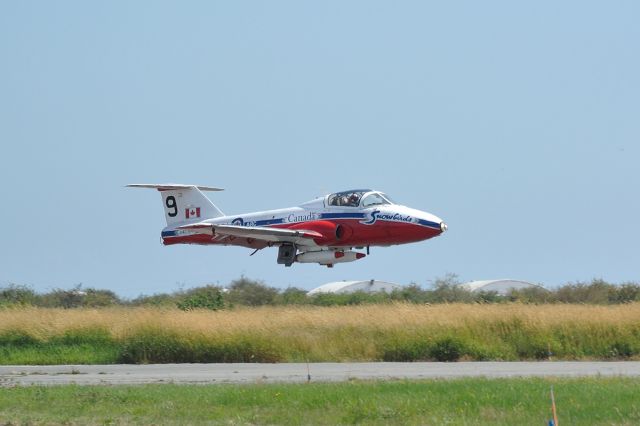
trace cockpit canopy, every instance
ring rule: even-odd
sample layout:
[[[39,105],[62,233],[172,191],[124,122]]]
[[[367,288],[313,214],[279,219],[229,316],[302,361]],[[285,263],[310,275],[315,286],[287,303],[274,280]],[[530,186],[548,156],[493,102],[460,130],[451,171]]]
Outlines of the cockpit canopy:
[[[365,189],[359,190],[352,190],[335,193],[328,196],[328,206],[364,207],[368,207],[376,205],[391,204],[395,204],[386,194],[376,191]]]

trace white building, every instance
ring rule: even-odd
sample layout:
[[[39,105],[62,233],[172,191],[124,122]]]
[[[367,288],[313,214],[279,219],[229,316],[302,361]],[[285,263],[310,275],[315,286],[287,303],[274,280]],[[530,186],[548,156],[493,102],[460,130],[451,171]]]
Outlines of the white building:
[[[403,288],[398,284],[374,280],[365,280],[363,281],[341,281],[328,283],[309,291],[307,294],[311,296],[322,293],[339,293],[337,294],[350,293],[361,291],[370,293],[379,292],[385,292],[389,293]]]
[[[471,281],[460,285],[462,287],[472,292],[495,292],[503,296],[508,294],[510,290],[518,290],[530,288],[536,288],[546,290],[540,285],[518,280],[506,279],[498,279],[496,280],[489,280]]]

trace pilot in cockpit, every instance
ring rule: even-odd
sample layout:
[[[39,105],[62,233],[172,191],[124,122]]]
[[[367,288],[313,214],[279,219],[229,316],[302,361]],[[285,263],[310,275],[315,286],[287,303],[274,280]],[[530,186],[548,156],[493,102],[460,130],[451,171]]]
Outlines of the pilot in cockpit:
[[[361,198],[361,194],[357,192],[345,192],[339,193],[334,195],[329,201],[329,205],[335,206],[358,207],[360,203]]]

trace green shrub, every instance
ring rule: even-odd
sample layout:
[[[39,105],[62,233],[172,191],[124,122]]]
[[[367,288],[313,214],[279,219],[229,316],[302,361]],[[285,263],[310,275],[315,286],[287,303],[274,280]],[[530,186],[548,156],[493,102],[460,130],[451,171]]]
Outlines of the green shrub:
[[[459,360],[462,356],[474,354],[483,359],[486,355],[483,351],[479,350],[471,351],[469,347],[460,338],[449,336],[440,337],[431,339],[414,334],[394,338],[389,340],[382,345],[382,361],[406,362],[436,360],[442,362],[450,362]]]
[[[618,286],[613,287],[613,291],[609,292],[609,301],[612,303],[627,303],[636,301],[640,301],[640,285],[633,283],[625,283]]]
[[[274,304],[279,291],[275,288],[266,286],[262,282],[251,280],[242,276],[240,279],[232,281],[225,296],[230,303],[247,306],[255,306],[270,305]]]
[[[406,336],[399,338],[391,339],[383,344],[381,357],[383,361],[390,362],[402,362],[425,361],[430,359],[431,355],[430,351],[431,345],[428,340],[417,336]]]
[[[394,301],[400,301],[420,304],[430,302],[430,291],[423,289],[418,285],[414,283],[411,284],[400,289],[395,290],[389,294],[390,299]]]
[[[26,346],[31,346],[39,344],[40,340],[35,337],[27,332],[22,330],[9,330],[0,334],[0,347],[7,346],[19,347]]]
[[[466,352],[466,348],[462,341],[454,337],[445,337],[437,340],[433,343],[429,351],[430,357],[441,362],[451,362],[459,360]]]
[[[205,287],[201,287],[191,290],[185,294],[183,299],[176,304],[178,308],[182,310],[201,309],[218,310],[224,308],[224,302],[222,294],[219,288],[212,286],[207,286]]]
[[[627,341],[615,341],[610,345],[609,353],[611,358],[629,358],[637,354],[638,354],[638,348],[634,346],[631,342]]]
[[[36,305],[38,301],[38,296],[32,288],[23,285],[11,284],[6,287],[0,289],[0,306],[21,306]]]
[[[248,362],[277,362],[285,360],[280,350],[274,342],[258,335],[237,336],[224,338],[219,336],[187,336],[160,329],[150,328],[149,329],[139,330],[132,335],[125,338],[121,343],[118,362],[125,363],[219,363]]]
[[[595,279],[590,283],[570,283],[558,288],[555,292],[558,301],[565,303],[580,303],[603,304],[609,303],[616,298],[617,288],[613,285],[606,282],[600,279]]]
[[[130,304],[134,306],[142,306],[165,307],[172,307],[178,305],[176,304],[180,302],[180,298],[184,296],[182,295],[177,296],[176,294],[159,293],[161,294],[147,295],[141,295],[131,301]]]
[[[83,306],[83,300],[85,292],[81,290],[81,286],[79,285],[70,290],[56,289],[48,293],[43,294],[41,300],[41,304],[43,307],[66,308],[75,308]]]
[[[512,289],[507,293],[506,300],[513,302],[529,303],[536,304],[557,302],[557,295],[552,291],[538,287],[529,287],[531,288],[516,289]]]
[[[119,298],[113,291],[109,290],[105,290],[90,288],[86,289],[81,302],[83,307],[101,307],[114,306],[122,304],[122,302]]]
[[[471,302],[475,301],[474,294],[470,291],[460,285],[461,283],[455,274],[447,274],[445,277],[437,278],[433,284],[433,288],[429,293],[428,301],[431,303],[443,303],[466,302]]]
[[[97,345],[111,345],[115,343],[115,341],[108,329],[101,327],[87,327],[83,328],[78,328],[66,330],[61,336],[54,336],[47,341],[47,343],[55,344],[72,345],[88,344]]]
[[[370,293],[363,291],[358,291],[350,293],[321,293],[310,296],[311,304],[318,306],[347,306],[367,304],[377,304],[390,303],[392,299],[390,294],[384,292],[376,293]]]
[[[307,295],[307,291],[294,287],[289,287],[278,294],[275,300],[275,305],[305,305],[310,303],[311,301]]]

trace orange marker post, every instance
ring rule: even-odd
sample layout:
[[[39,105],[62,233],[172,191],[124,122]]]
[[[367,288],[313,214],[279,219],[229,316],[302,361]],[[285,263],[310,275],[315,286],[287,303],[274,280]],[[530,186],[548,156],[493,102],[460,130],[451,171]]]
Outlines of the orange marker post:
[[[551,386],[551,405],[553,417],[554,426],[558,426],[558,421],[556,408],[554,395],[553,386]]]

